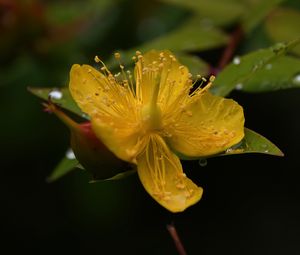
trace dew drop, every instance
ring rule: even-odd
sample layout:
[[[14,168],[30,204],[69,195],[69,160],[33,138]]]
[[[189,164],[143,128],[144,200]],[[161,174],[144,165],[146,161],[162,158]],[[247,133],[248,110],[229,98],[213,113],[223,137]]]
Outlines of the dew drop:
[[[297,85],[300,85],[300,74],[299,74],[295,76],[293,80],[293,83]]]
[[[257,70],[259,67],[258,65],[254,65],[252,68],[252,70],[253,72]]]
[[[277,43],[272,49],[275,54],[279,54],[278,53],[286,48],[286,45],[283,43]]]
[[[58,100],[62,98],[63,96],[62,92],[56,89],[52,90],[48,95],[51,99],[55,99]]]
[[[81,115],[82,118],[89,119],[89,116],[87,114],[83,113]]]
[[[236,83],[235,89],[238,90],[242,90],[243,88],[243,84],[242,83],[238,83],[237,85]]]
[[[233,151],[233,149],[232,148],[228,148],[225,152],[226,153],[232,153]]]
[[[267,144],[261,144],[261,148],[265,149],[269,146]]]
[[[205,167],[207,164],[207,159],[203,158],[205,159],[200,159],[199,162],[198,162],[201,167]]]
[[[234,57],[233,62],[233,64],[238,65],[239,65],[241,61],[239,57]]]
[[[68,149],[65,155],[67,159],[68,159],[72,160],[76,158],[76,157],[72,149],[70,149],[72,148]]]
[[[272,64],[267,64],[265,67],[266,70],[271,70],[272,68]]]

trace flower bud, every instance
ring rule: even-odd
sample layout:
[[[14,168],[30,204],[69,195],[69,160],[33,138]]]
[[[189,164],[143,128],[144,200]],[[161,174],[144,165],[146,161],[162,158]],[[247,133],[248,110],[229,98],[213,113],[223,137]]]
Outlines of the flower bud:
[[[56,106],[51,102],[45,105],[48,112],[52,112],[64,123],[69,127],[71,134],[71,147],[76,157],[79,162],[86,170],[90,172],[95,180],[104,179],[110,178],[121,172],[123,172],[126,166],[126,162],[119,159],[110,151],[107,148],[96,136],[91,127],[91,122],[78,123],[76,122],[68,116]]]

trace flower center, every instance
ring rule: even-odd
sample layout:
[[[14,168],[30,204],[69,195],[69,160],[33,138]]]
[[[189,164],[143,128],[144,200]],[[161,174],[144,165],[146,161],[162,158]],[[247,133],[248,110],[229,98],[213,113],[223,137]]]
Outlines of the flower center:
[[[157,104],[153,104],[149,103],[151,104],[146,105],[143,107],[141,112],[142,116],[143,124],[145,128],[145,131],[148,132],[159,131],[162,127],[161,115],[161,111]]]

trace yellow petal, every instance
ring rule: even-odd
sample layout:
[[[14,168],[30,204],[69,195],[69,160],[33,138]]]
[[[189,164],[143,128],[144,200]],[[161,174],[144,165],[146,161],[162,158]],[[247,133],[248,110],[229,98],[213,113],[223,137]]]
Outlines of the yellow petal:
[[[92,67],[87,65],[73,65],[70,74],[70,80],[69,89],[74,99],[82,110],[90,116],[93,130],[98,138],[118,157],[126,161],[134,161],[135,153],[139,148],[139,108],[136,101],[133,96],[129,87],[119,85],[111,75],[104,75]]]
[[[98,138],[119,158],[123,159],[122,160],[135,163],[135,157],[140,151],[143,146],[143,140],[139,137],[141,137],[141,132],[137,123],[131,122],[126,119],[113,117],[108,116],[107,118],[94,116],[91,120],[93,130]]]
[[[203,192],[202,188],[195,185],[191,180],[187,178],[183,172],[180,160],[169,150],[164,141],[159,135],[152,134],[145,138],[147,145],[137,158],[138,171],[139,177],[145,189],[156,201],[171,212],[180,212],[184,210],[188,207],[194,204],[200,200]]]
[[[195,157],[202,157],[212,155],[223,151],[241,141],[244,136],[244,119],[243,108],[233,100],[215,96],[208,92],[204,93],[190,98],[190,102],[184,108],[182,113],[178,117],[175,124],[168,127],[168,133],[172,135],[168,139],[168,143],[174,151],[176,151],[186,156]]]
[[[166,111],[176,103],[176,101],[181,99],[182,95],[186,94],[189,88],[188,79],[189,74],[187,68],[179,63],[170,51],[157,51],[153,50],[148,52],[144,55],[140,56],[135,68],[135,75],[137,90],[137,97],[141,100],[144,105],[149,104],[152,99],[154,94],[158,91],[157,102],[160,106],[163,113]]]
[[[105,85],[107,78],[101,73],[92,67],[88,65],[81,65],[76,64],[72,66],[70,73],[70,78],[69,89],[73,98],[81,109],[84,112],[90,115],[96,111],[96,109],[100,109],[103,105],[99,99],[100,96],[103,96],[103,89],[102,89]]]
[[[71,66],[69,88],[72,96],[81,109],[91,117],[96,114],[105,115],[120,116],[127,117],[128,113],[132,117],[131,110],[136,108],[136,102],[130,89],[128,86],[122,86],[116,82],[115,78],[110,73],[105,75],[89,65],[79,65],[78,64]]]

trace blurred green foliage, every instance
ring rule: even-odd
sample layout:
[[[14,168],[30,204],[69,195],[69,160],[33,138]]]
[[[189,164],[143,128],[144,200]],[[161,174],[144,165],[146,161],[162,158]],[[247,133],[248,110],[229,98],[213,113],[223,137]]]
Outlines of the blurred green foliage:
[[[94,56],[98,55],[113,68],[118,68],[111,58],[112,53],[118,50],[122,53],[122,59],[129,68],[130,57],[137,49],[143,51],[153,48],[167,48],[173,51],[183,63],[187,65],[193,74],[199,73],[204,76],[214,73],[219,73],[215,86],[215,93],[226,95],[231,91],[234,97],[238,96],[247,103],[247,96],[240,91],[251,92],[271,91],[286,88],[299,87],[299,45],[275,58],[265,60],[260,54],[274,54],[272,45],[290,42],[300,37],[299,25],[300,1],[226,0],[195,1],[169,0],[114,0],[56,1],[28,0],[0,0],[0,111],[2,119],[2,128],[0,133],[3,176],[1,186],[5,195],[4,206],[7,213],[3,219],[10,219],[4,227],[6,238],[11,238],[13,244],[19,243],[19,247],[10,244],[11,249],[47,254],[46,250],[38,246],[48,247],[49,254],[57,250],[61,238],[66,251],[81,254],[92,252],[102,245],[115,254],[128,249],[133,254],[175,254],[171,241],[159,230],[169,216],[147,198],[134,176],[113,184],[108,182],[90,185],[87,174],[78,171],[54,184],[46,184],[45,180],[62,156],[69,145],[69,133],[57,120],[43,112],[39,100],[33,98],[27,91],[27,87],[59,88],[67,85],[69,68],[75,63],[93,63]],[[211,175],[203,172],[195,177],[210,177],[212,187],[220,187],[220,195],[226,188],[226,194],[217,196],[210,189],[211,202],[203,201],[206,207],[199,206],[178,219],[180,223],[194,222],[187,227],[185,231],[195,231],[196,237],[211,245],[208,252],[190,242],[195,239],[185,240],[195,254],[200,250],[205,254],[217,254],[218,248],[211,239],[226,240],[227,229],[233,225],[225,221],[214,227],[214,214],[228,197],[228,193],[235,197],[237,191],[222,181],[227,176],[221,172],[219,182],[212,178],[216,171],[212,171]],[[294,134],[281,140],[285,149],[297,158],[296,152],[284,145],[295,141],[298,130],[293,122],[297,120],[296,114],[286,114],[293,110],[286,101],[282,103],[283,110],[273,103],[271,110],[286,111],[273,116],[274,124],[268,123],[269,129],[251,111],[260,111],[260,105],[267,105],[275,99],[280,100],[282,94],[272,94],[273,97],[253,95],[248,97],[258,99],[247,112],[248,116],[247,123],[251,128],[265,127],[260,130],[286,130],[285,135]],[[243,27],[242,38],[236,48],[228,66],[220,73],[219,63],[223,52],[237,27]],[[128,236],[128,229],[133,229],[137,250],[149,244],[153,244],[148,251],[131,251],[132,237]],[[249,183],[242,175],[240,180],[249,191],[252,187],[252,181],[258,181],[256,176],[251,176],[252,169],[248,172]],[[198,220],[208,231],[204,235],[193,228]],[[216,158],[215,168],[223,168],[223,162],[233,165],[232,161]],[[291,203],[283,208],[289,212],[289,218],[293,219],[293,212],[297,212],[298,208],[294,209]],[[216,236],[209,232],[211,225],[216,231],[223,227],[225,232]],[[295,94],[287,94],[289,103],[296,102],[300,98]],[[241,196],[248,196],[251,205],[256,205],[247,191],[242,189]],[[231,168],[237,174],[245,167],[244,163]],[[266,106],[263,121],[268,122],[271,113]],[[285,245],[287,254],[289,248],[292,254],[299,252],[290,245]],[[230,208],[234,210],[242,197],[238,197]],[[267,182],[271,177],[261,174],[260,178]],[[114,239],[121,243],[120,247],[113,247]],[[82,244],[82,251],[74,240],[78,239]],[[263,247],[260,253],[254,252],[249,254],[267,254]],[[225,212],[224,217],[231,218],[232,212]],[[76,113],[78,109],[74,104],[70,110]],[[242,158],[250,165],[253,159]],[[239,210],[248,212],[241,203]],[[276,180],[280,184],[282,179],[280,174]],[[281,250],[269,248],[275,254]],[[289,123],[282,123],[283,115]],[[264,191],[264,182],[258,190]],[[236,55],[241,63],[236,65]],[[272,140],[277,137],[266,134]],[[278,187],[270,187],[275,193]],[[246,216],[240,222],[244,226]],[[260,201],[261,194],[254,196]],[[260,66],[252,72],[254,65]],[[276,217],[272,215],[262,219]],[[232,177],[232,184],[237,181]],[[201,221],[205,216],[208,221]],[[278,162],[272,161],[275,167]],[[150,227],[150,232],[144,229]],[[52,244],[49,248],[49,239]]]

